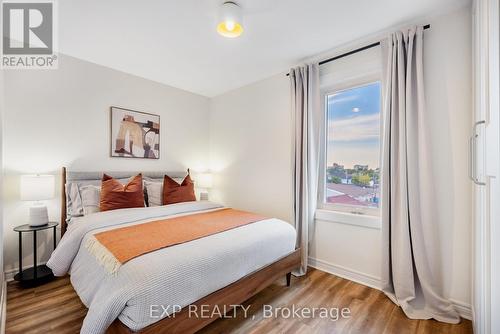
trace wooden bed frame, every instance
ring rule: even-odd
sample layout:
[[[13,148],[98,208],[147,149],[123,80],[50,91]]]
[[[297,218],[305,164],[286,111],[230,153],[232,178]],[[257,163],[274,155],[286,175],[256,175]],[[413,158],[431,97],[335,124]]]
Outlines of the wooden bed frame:
[[[244,277],[237,281],[194,302],[189,306],[196,306],[198,310],[203,305],[210,317],[204,317],[190,316],[189,307],[185,307],[173,316],[165,318],[144,328],[139,331],[133,331],[117,319],[112,324],[108,329],[107,333],[114,334],[137,333],[150,334],[157,333],[161,334],[172,333],[178,333],[187,334],[196,332],[219,318],[213,310],[231,310],[233,306],[241,304],[264,289],[281,277],[286,276],[286,282],[288,287],[290,285],[291,275],[291,271],[299,267],[301,262],[300,247],[290,254],[267,266]],[[67,230],[66,186],[67,176],[66,168],[62,167],[61,191],[61,238]]]

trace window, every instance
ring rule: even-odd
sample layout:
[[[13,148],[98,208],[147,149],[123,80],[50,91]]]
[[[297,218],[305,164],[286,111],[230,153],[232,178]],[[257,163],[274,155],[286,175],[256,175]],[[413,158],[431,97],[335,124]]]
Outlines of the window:
[[[326,134],[325,159],[326,167],[324,175],[325,181],[323,189],[324,199],[322,208],[361,214],[379,215],[380,195],[380,178],[381,94],[381,86],[380,81],[370,83],[324,93],[324,101],[326,116]]]

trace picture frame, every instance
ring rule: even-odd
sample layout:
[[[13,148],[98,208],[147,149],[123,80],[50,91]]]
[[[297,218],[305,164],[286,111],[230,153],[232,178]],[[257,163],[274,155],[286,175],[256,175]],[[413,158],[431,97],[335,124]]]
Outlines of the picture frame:
[[[110,106],[110,157],[127,158],[156,159],[160,159],[160,115],[153,114],[115,106]]]

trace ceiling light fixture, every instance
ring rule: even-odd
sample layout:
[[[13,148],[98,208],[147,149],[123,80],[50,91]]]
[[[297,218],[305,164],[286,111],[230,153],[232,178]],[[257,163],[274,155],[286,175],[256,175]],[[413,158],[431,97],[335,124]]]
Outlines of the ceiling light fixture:
[[[220,11],[220,15],[219,20],[217,26],[217,32],[221,35],[225,37],[232,38],[239,37],[243,33],[242,20],[242,10],[240,6],[236,3],[231,1],[227,1],[222,4]]]

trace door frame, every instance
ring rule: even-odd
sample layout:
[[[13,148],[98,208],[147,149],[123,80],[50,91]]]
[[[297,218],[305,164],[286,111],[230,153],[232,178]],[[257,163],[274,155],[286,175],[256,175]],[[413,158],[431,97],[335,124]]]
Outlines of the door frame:
[[[491,315],[500,313],[500,270],[497,265],[500,261],[500,207],[492,203],[500,203],[500,145],[499,84],[500,78],[499,37],[500,17],[499,0],[475,0],[473,4],[473,40],[474,116],[473,123],[485,120],[484,125],[479,126],[477,146],[477,158],[471,156],[472,163],[476,164],[480,179],[486,185],[474,185],[473,246],[473,312],[474,330],[476,334],[500,333],[500,319]]]

